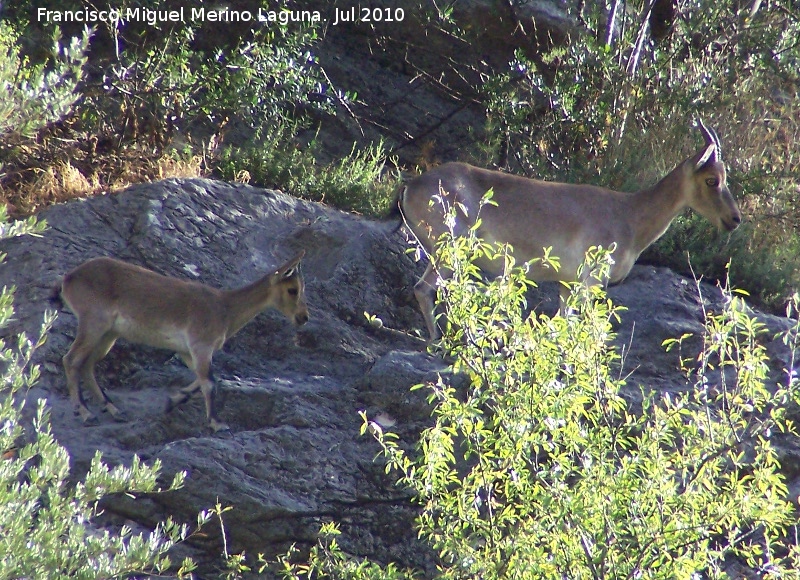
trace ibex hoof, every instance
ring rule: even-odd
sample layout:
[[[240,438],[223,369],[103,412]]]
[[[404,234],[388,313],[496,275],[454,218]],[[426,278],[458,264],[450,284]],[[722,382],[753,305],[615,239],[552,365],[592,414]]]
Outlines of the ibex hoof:
[[[98,417],[92,414],[90,415],[84,416],[82,417],[82,421],[85,426],[89,426],[98,425],[99,423]]]
[[[189,395],[180,392],[169,396],[167,402],[165,409],[165,413],[169,413],[176,407],[181,404],[185,402],[189,399]]]
[[[104,408],[103,411],[111,415],[114,420],[120,422],[128,421],[127,414],[119,409],[111,403],[107,403]]]
[[[214,433],[227,432],[231,432],[230,428],[227,424],[217,420],[211,420],[210,425]]]
[[[93,425],[98,423],[98,418],[83,404],[75,404],[73,408],[74,414],[78,416],[84,425]]]
[[[115,413],[111,413],[113,419],[117,422],[127,422],[131,420],[126,412],[117,410]]]

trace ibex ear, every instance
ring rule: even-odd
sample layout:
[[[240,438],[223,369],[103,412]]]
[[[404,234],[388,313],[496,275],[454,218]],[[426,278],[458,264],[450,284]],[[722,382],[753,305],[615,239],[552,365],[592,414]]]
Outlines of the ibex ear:
[[[280,279],[288,279],[297,275],[297,267],[305,254],[305,250],[301,250],[297,255],[288,261],[276,271],[275,276]]]
[[[700,170],[704,166],[709,162],[713,163],[717,161],[717,146],[713,143],[708,143],[705,148],[696,158],[695,164],[694,166],[696,171]]]

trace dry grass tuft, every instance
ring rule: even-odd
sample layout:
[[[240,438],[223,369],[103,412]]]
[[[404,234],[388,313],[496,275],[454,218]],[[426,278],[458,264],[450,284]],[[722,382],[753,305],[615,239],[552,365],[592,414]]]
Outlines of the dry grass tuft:
[[[43,169],[35,169],[22,173],[29,179],[17,179],[10,183],[0,184],[0,202],[4,202],[10,215],[17,217],[33,214],[51,204],[95,194],[101,190],[101,185],[96,176],[86,176],[68,161],[62,161]]]
[[[134,184],[176,177],[182,178],[206,176],[204,159],[198,155],[181,157],[174,154],[163,154],[159,156],[151,156],[137,151],[127,151],[125,155],[96,159],[93,164],[79,163],[80,155],[66,161],[59,161],[43,167],[32,167],[14,174],[13,179],[7,174],[0,177],[0,203],[5,205],[10,216],[18,218],[34,214],[49,205],[108,192],[115,192]]]

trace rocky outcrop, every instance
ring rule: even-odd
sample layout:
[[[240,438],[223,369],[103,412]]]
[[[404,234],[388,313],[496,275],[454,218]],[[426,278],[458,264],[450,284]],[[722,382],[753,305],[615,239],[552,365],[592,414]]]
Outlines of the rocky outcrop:
[[[49,398],[54,432],[70,451],[76,472],[84,471],[98,448],[110,463],[129,462],[134,453],[163,462],[165,475],[186,469],[189,481],[181,492],[134,502],[118,499],[105,509],[126,519],[150,524],[170,513],[192,522],[197,511],[219,501],[235,507],[226,520],[234,546],[273,555],[294,543],[311,543],[322,520],[335,517],[359,539],[353,551],[417,562],[408,496],[395,488],[373,461],[377,448],[368,438],[359,437],[359,411],[404,413],[404,428],[414,429],[429,417],[429,410],[408,414],[403,403],[409,396],[406,388],[443,365],[421,351],[418,339],[369,326],[364,311],[379,316],[388,328],[415,328],[418,315],[410,289],[419,268],[405,252],[403,236],[390,234],[395,225],[372,222],[276,192],[203,180],[171,180],[132,188],[126,192],[54,207],[41,214],[50,226],[43,238],[17,238],[1,244],[9,258],[0,272],[0,285],[17,285],[15,322],[2,333],[34,332],[40,326],[48,292],[62,274],[92,256],[111,255],[169,275],[198,280],[219,287],[236,287],[254,279],[302,247],[308,252],[303,263],[311,320],[298,330],[274,311],[262,314],[249,324],[214,357],[214,371],[220,387],[220,415],[232,428],[231,433],[214,437],[207,428],[200,397],[165,415],[164,408],[170,390],[192,382],[192,373],[171,353],[120,342],[98,366],[98,378],[131,421],[119,424],[103,413],[98,426],[83,427],[68,402],[60,360],[74,338],[76,319],[67,311],[61,313],[38,359],[45,372],[31,396]]]
[[[463,0],[451,3],[421,3],[416,0],[377,0],[369,3],[373,20],[364,20],[359,10],[357,22],[343,22],[333,26],[343,3],[330,0],[310,0],[307,5],[319,11],[326,25],[314,52],[335,87],[357,93],[358,99],[334,117],[325,119],[311,134],[325,159],[339,159],[351,152],[353,142],[362,145],[382,141],[402,165],[430,165],[463,158],[464,151],[478,151],[486,141],[485,85],[489,77],[507,72],[517,50],[541,64],[542,48],[564,42],[570,34],[581,34],[575,14],[577,2],[556,0],[513,2],[493,0]]]
[[[163,410],[170,390],[189,383],[193,375],[170,353],[120,342],[98,366],[98,378],[129,418],[122,424],[103,414],[97,426],[83,426],[68,402],[60,360],[75,335],[75,317],[63,311],[37,357],[44,374],[30,397],[46,397],[51,408],[53,431],[70,452],[76,475],[84,471],[98,448],[109,463],[128,463],[135,454],[163,461],[165,477],[184,469],[188,474],[185,488],[177,492],[135,500],[117,498],[106,503],[106,525],[130,522],[146,527],[170,514],[192,523],[197,512],[220,502],[234,507],[225,517],[232,549],[275,556],[293,543],[308,547],[323,520],[341,522],[343,547],[351,553],[431,570],[434,556],[417,542],[412,523],[415,511],[405,490],[397,488],[374,460],[378,446],[368,437],[359,437],[359,411],[390,416],[401,439],[412,443],[431,418],[424,391],[409,392],[409,386],[436,376],[444,362],[425,352],[424,343],[412,334],[423,327],[411,288],[424,267],[406,253],[407,241],[391,224],[367,220],[273,191],[206,180],[172,180],[132,187],[124,192],[53,207],[42,213],[50,228],[41,238],[25,237],[0,242],[8,258],[0,270],[0,285],[16,285],[16,316],[12,325],[0,331],[4,337],[38,330],[51,288],[63,273],[92,256],[111,255],[169,275],[192,279],[220,287],[235,287],[250,281],[302,248],[307,253],[303,264],[311,321],[297,330],[277,313],[260,314],[218,353],[213,361],[220,390],[220,418],[231,426],[231,433],[212,434],[206,424],[202,400],[198,397],[166,415]],[[612,299],[628,307],[617,330],[633,394],[640,384],[663,391],[687,388],[675,352],[664,353],[662,340],[701,330],[702,308],[718,309],[721,295],[709,286],[699,298],[696,285],[664,269],[636,266],[627,281],[609,290]],[[776,381],[781,379],[789,357],[779,342],[766,338]],[[192,546],[201,559],[220,553],[211,525],[208,544]],[[786,319],[761,316],[772,332],[787,326]],[[370,326],[364,312],[380,317],[385,328]]]

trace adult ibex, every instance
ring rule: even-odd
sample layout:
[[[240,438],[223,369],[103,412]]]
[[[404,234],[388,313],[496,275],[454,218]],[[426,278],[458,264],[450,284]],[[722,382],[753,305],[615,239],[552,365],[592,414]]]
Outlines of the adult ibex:
[[[114,418],[122,418],[121,413],[98,384],[94,374],[94,366],[110,351],[118,337],[133,342],[175,351],[195,374],[196,380],[168,398],[167,411],[186,400],[199,388],[204,396],[207,416],[211,428],[216,432],[228,428],[216,416],[214,405],[215,388],[211,372],[213,353],[222,348],[225,342],[258,314],[269,307],[277,309],[299,326],[306,323],[309,317],[304,292],[304,281],[298,266],[305,252],[303,251],[271,273],[248,285],[234,290],[219,290],[203,284],[164,276],[144,268],[106,257],[90,259],[63,276],[59,295],[78,319],[76,338],[63,359],[69,394],[77,412],[86,424],[96,419],[85,405],[81,392],[81,379],[87,383],[97,399]]]
[[[628,274],[640,253],[664,233],[673,219],[688,206],[719,227],[731,231],[741,223],[741,214],[726,184],[726,173],[719,140],[715,132],[697,121],[705,140],[702,150],[682,162],[654,186],[634,193],[624,193],[596,186],[541,181],[479,168],[463,163],[446,163],[413,179],[399,191],[398,206],[405,222],[430,256],[438,239],[447,229],[445,222],[445,207],[456,207],[455,235],[463,235],[475,222],[482,199],[491,188],[496,205],[488,204],[480,208],[481,226],[476,230],[479,237],[489,242],[511,244],[517,264],[542,257],[544,248],[552,248],[551,254],[561,259],[558,271],[533,262],[527,276],[534,281],[575,281],[586,252],[592,246],[615,247],[609,278],[603,282],[618,282]],[[434,314],[437,278],[442,275],[431,262],[414,289],[432,340],[439,336]],[[488,261],[477,264],[489,275],[499,275],[498,264]],[[562,285],[561,292],[561,307],[570,291]]]

